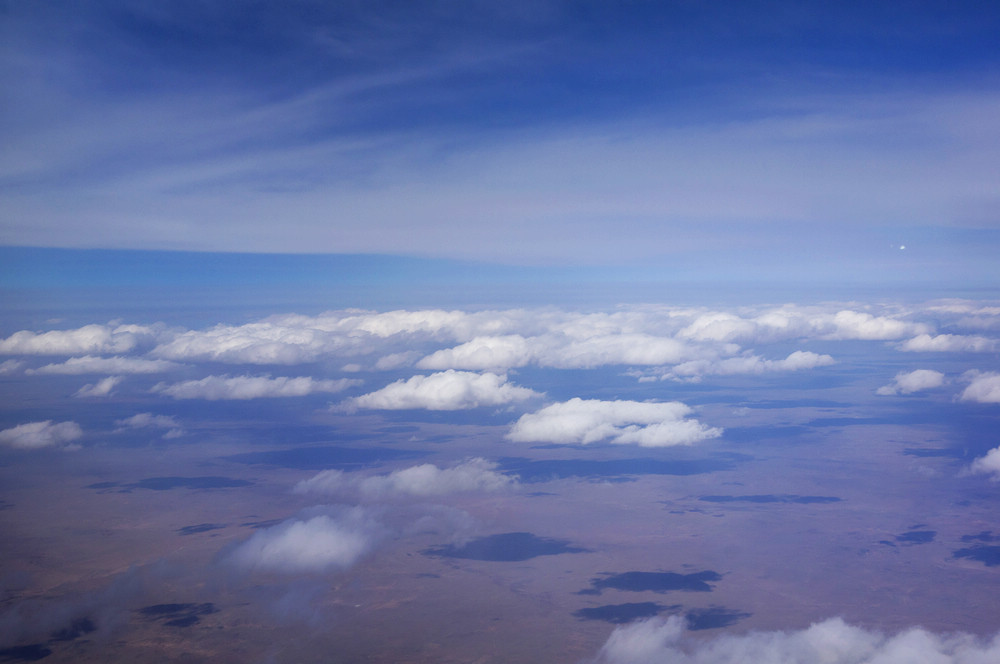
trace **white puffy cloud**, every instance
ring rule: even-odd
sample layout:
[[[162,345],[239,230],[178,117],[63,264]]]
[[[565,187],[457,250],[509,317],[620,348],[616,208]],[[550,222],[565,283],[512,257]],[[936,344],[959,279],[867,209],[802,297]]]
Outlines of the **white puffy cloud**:
[[[230,563],[246,571],[258,571],[290,574],[322,572],[350,567],[375,546],[383,531],[383,527],[362,508],[352,508],[333,514],[320,514],[299,519],[291,519],[272,527],[260,530],[233,550],[227,558]]]
[[[975,460],[971,466],[971,472],[976,473],[991,474],[994,480],[1000,480],[1000,446],[988,451],[986,455]]]
[[[157,331],[152,328],[134,325],[101,325],[93,324],[72,330],[61,330],[38,333],[22,330],[0,341],[0,354],[35,355],[76,355],[93,353],[104,354],[117,354],[129,352],[141,344],[152,343]]]
[[[606,440],[618,444],[634,444],[647,447],[687,445],[722,435],[722,429],[709,427],[693,419],[685,419],[693,411],[681,402],[654,403],[650,402],[585,400],[575,397],[568,401],[549,405],[534,413],[525,414],[512,426],[506,438],[518,442],[541,442],[589,444]]]
[[[982,403],[1000,403],[1000,373],[993,373],[991,372],[983,373],[972,371],[974,372],[967,372],[964,377],[971,379],[971,383],[965,388],[960,397],[963,400],[974,401]]]
[[[83,356],[71,358],[62,363],[45,365],[36,369],[27,369],[26,374],[59,374],[74,375],[104,373],[109,374],[144,374],[165,372],[178,368],[178,364],[162,360],[152,360],[120,356],[110,357]]]
[[[1000,634],[988,641],[966,634],[940,635],[916,627],[892,636],[849,625],[839,618],[829,619],[799,631],[753,632],[741,635],[724,635],[705,640],[687,639],[683,619],[675,616],[666,619],[655,618],[616,628],[595,659],[600,664],[937,664],[983,664],[1000,661]]]
[[[0,444],[19,449],[35,449],[60,445],[76,440],[83,435],[81,427],[73,421],[54,423],[50,420],[42,421],[25,423],[6,430],[0,431]]]
[[[164,439],[176,438],[183,435],[184,431],[180,424],[172,417],[163,415],[157,415],[147,412],[137,414],[127,418],[116,421],[116,425],[122,429],[158,428],[167,430],[163,435]]]
[[[524,366],[535,359],[535,354],[527,339],[519,335],[478,337],[458,346],[437,351],[420,360],[415,366],[422,369],[460,369],[483,370],[512,368]]]
[[[477,491],[489,492],[504,489],[516,483],[516,478],[496,471],[496,464],[481,458],[471,458],[449,468],[441,468],[432,464],[422,464],[395,471],[385,475],[363,476],[336,470],[322,471],[313,477],[298,483],[293,490],[297,493],[321,493],[332,494],[344,492],[357,492],[367,498],[389,497],[402,495],[423,497],[444,495],[453,493]]]
[[[881,387],[876,390],[876,394],[883,395],[909,394],[919,391],[939,387],[944,384],[945,377],[943,373],[932,370],[919,369],[911,372],[901,372],[895,376],[892,383]]]
[[[212,375],[199,380],[192,380],[171,384],[159,383],[152,390],[178,399],[237,400],[276,397],[298,397],[320,392],[336,393],[362,381],[354,379],[315,380],[310,377],[295,377],[241,376],[233,377]]]
[[[992,352],[1000,347],[996,340],[977,335],[965,335],[943,334],[932,336],[928,334],[921,334],[904,342],[899,345],[900,350],[914,352]]]
[[[425,376],[417,375],[405,380],[399,380],[379,390],[348,400],[344,406],[351,408],[394,410],[413,409],[444,410],[457,410],[488,406],[497,406],[525,400],[539,394],[531,390],[508,383],[506,375],[449,370]]]
[[[73,396],[82,398],[91,397],[103,397],[110,396],[115,387],[124,379],[120,376],[109,376],[98,381],[92,384],[86,384],[77,391]]]

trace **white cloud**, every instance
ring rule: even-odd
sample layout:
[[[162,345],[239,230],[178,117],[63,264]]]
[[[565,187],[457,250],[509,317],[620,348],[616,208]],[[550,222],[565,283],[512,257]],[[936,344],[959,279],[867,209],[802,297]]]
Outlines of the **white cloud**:
[[[915,392],[938,387],[944,384],[944,374],[933,370],[920,369],[910,372],[902,372],[897,374],[891,384],[880,387],[876,390],[876,394],[883,395],[910,394]]]
[[[6,375],[15,373],[23,367],[26,362],[19,360],[8,359],[0,363],[0,375]]]
[[[679,364],[666,373],[663,377],[698,377],[709,375],[759,374],[773,372],[796,371],[834,364],[835,360],[831,356],[807,351],[794,351],[782,360],[768,360],[752,354],[719,360],[696,360]]]
[[[523,415],[512,427],[506,438],[518,442],[541,442],[589,444],[606,440],[618,444],[634,444],[647,447],[687,445],[722,435],[722,429],[708,427],[694,419],[684,419],[693,411],[681,402],[656,403],[629,401],[605,401],[574,398],[569,401],[553,404],[534,413]]]
[[[0,353],[5,354],[32,355],[76,355],[92,353],[105,354],[116,354],[128,352],[145,343],[151,343],[157,333],[153,328],[134,325],[101,325],[93,324],[72,330],[62,330],[37,333],[25,330],[17,332],[6,339],[0,340]]]
[[[16,449],[35,449],[60,445],[80,438],[83,434],[81,427],[73,421],[54,423],[50,420],[44,421],[25,423],[6,430],[0,431],[0,443]]]
[[[916,627],[892,636],[849,625],[839,618],[828,619],[800,631],[755,632],[739,635],[724,635],[705,640],[687,639],[683,619],[675,616],[665,619],[655,618],[616,628],[595,659],[600,664],[917,664],[983,664],[1000,660],[1000,634],[987,642],[969,634],[940,635]]]
[[[172,417],[163,415],[157,415],[147,412],[137,414],[127,418],[116,421],[116,425],[122,429],[129,428],[135,429],[144,428],[155,428],[168,429],[162,436],[166,439],[176,438],[183,435],[184,431],[180,424]]]
[[[300,519],[290,519],[276,526],[260,530],[229,553],[228,560],[242,570],[293,574],[300,573],[314,573],[350,567],[374,547],[381,535],[382,527],[363,508],[352,508],[333,515],[322,514]]]
[[[449,468],[440,468],[432,464],[423,464],[391,472],[386,475],[362,476],[337,470],[323,471],[311,478],[300,482],[294,488],[295,493],[318,493],[333,494],[347,491],[359,493],[368,498],[375,498],[402,495],[426,497],[462,492],[480,491],[489,492],[504,489],[516,483],[516,478],[496,471],[496,464],[481,458],[472,458]]]
[[[971,472],[976,473],[991,474],[995,481],[1000,480],[1000,447],[989,450],[986,455],[975,460],[971,466]]]
[[[178,399],[237,400],[260,398],[303,396],[319,392],[335,393],[362,382],[355,379],[315,380],[310,377],[295,377],[240,376],[234,377],[213,375],[200,379],[171,384],[159,383],[152,390]]]
[[[405,380],[399,380],[379,390],[348,400],[344,405],[350,408],[396,410],[409,409],[454,410],[467,409],[485,406],[496,406],[524,400],[538,395],[535,391],[508,383],[505,375],[448,370],[426,376],[418,375]]]
[[[99,373],[114,374],[144,374],[165,372],[178,368],[178,364],[162,360],[152,360],[119,356],[106,358],[91,356],[70,358],[62,363],[45,365],[36,369],[27,370],[26,374],[61,374],[74,375]]]
[[[932,336],[928,334],[921,334],[904,342],[899,345],[900,350],[915,352],[992,352],[1000,347],[996,340],[976,335],[965,335],[943,334]]]
[[[524,366],[535,359],[535,355],[527,340],[519,335],[506,335],[504,336],[476,337],[468,342],[452,348],[440,350],[420,360],[416,366],[421,369],[446,369],[499,370]]]
[[[974,401],[982,403],[1000,403],[1000,373],[989,373],[967,372],[964,377],[971,379],[971,383],[962,393],[960,397],[963,400]]]
[[[86,384],[75,393],[74,396],[83,398],[90,397],[103,397],[110,396],[113,390],[123,379],[121,376],[109,376],[98,381],[92,384]]]

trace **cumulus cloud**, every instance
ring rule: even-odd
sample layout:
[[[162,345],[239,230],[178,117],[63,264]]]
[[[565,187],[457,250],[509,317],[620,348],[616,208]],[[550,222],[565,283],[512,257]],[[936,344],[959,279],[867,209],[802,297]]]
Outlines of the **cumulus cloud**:
[[[180,425],[173,417],[146,412],[137,414],[130,417],[115,421],[120,430],[127,429],[157,428],[168,430],[163,434],[163,438],[168,439],[180,437],[184,434],[184,430]]]
[[[1000,373],[986,372],[988,373],[972,372],[968,372],[964,377],[971,379],[971,383],[967,386],[960,396],[962,400],[974,401],[982,403],[1000,403]]]
[[[0,375],[6,375],[15,373],[25,365],[24,361],[9,359],[0,363]]]
[[[460,369],[483,370],[512,368],[524,366],[535,359],[535,354],[527,339],[519,335],[477,337],[464,344],[451,348],[437,351],[420,360],[416,366],[422,369]]]
[[[212,375],[199,380],[192,380],[172,384],[160,383],[153,387],[153,391],[180,399],[235,400],[276,397],[298,397],[320,392],[334,393],[342,391],[353,385],[360,384],[360,379],[314,380],[310,377],[295,377],[241,376],[233,377]]]
[[[817,623],[801,631],[753,632],[742,635],[726,635],[707,640],[688,639],[682,618],[675,616],[666,619],[655,618],[616,628],[599,653],[596,663],[603,664],[813,664],[820,662],[827,664],[978,664],[1000,660],[1000,634],[987,642],[966,634],[939,635],[916,627],[892,636],[852,626],[837,618]]]
[[[227,558],[230,563],[243,570],[291,574],[304,573],[315,573],[349,568],[374,547],[382,536],[383,526],[362,508],[353,508],[330,514],[319,514],[297,519],[290,519],[276,526],[260,530],[233,550]]]
[[[61,445],[79,439],[83,434],[81,427],[74,422],[70,421],[55,423],[51,420],[25,423],[6,430],[0,431],[0,444],[17,449],[36,449]]]
[[[681,402],[654,403],[650,402],[585,400],[575,397],[568,401],[550,405],[534,413],[524,415],[512,426],[506,438],[518,442],[543,442],[588,444],[603,441],[619,444],[634,444],[646,447],[689,445],[722,435],[722,429],[709,427],[693,419],[686,418],[693,411]]]
[[[910,372],[901,372],[895,376],[892,383],[881,387],[876,390],[876,394],[883,395],[911,394],[915,392],[938,387],[944,384],[944,374],[933,370],[920,369]]]
[[[157,331],[149,327],[133,325],[102,325],[92,324],[73,330],[62,330],[37,333],[25,330],[20,331],[0,341],[0,353],[5,354],[30,355],[77,355],[94,353],[101,354],[117,354],[129,352],[142,344],[151,343]]]
[[[508,383],[506,375],[449,370],[425,376],[421,375],[397,381],[379,390],[348,400],[344,405],[348,408],[395,410],[412,409],[445,410],[457,410],[488,406],[497,406],[525,400],[539,394],[531,390]]]
[[[117,356],[109,357],[84,356],[71,358],[62,363],[45,365],[36,369],[27,370],[26,374],[60,374],[75,375],[100,373],[113,374],[144,374],[165,372],[178,368],[178,364],[162,360],[152,360]]]
[[[971,472],[975,473],[990,474],[994,481],[1000,481],[1000,446],[989,451],[986,455],[975,460],[971,466]]]
[[[85,385],[74,394],[75,397],[103,397],[110,396],[113,390],[123,379],[121,376],[109,376],[94,383]]]
[[[394,471],[386,475],[362,476],[337,470],[323,471],[311,478],[300,482],[294,488],[295,493],[314,493],[333,494],[345,492],[356,492],[367,498],[375,498],[397,496],[414,496],[425,497],[476,491],[489,492],[501,490],[516,483],[516,478],[496,471],[496,464],[481,458],[471,458],[449,468],[441,468],[432,464],[424,464]]]
[[[1000,346],[996,340],[977,335],[965,335],[943,334],[932,336],[928,334],[921,334],[904,342],[899,345],[900,350],[914,352],[991,352],[997,350]]]

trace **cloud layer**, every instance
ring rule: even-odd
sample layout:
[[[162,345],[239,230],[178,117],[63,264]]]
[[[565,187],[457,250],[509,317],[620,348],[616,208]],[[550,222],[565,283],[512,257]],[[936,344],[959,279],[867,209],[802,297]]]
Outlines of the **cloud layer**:
[[[687,406],[679,402],[659,403],[628,401],[608,401],[573,399],[547,406],[536,412],[524,415],[513,425],[507,437],[514,442],[542,442],[588,444],[605,441],[616,444],[633,444],[645,447],[660,447],[692,444],[722,435],[722,429],[709,427],[687,416],[693,411]]]
[[[801,631],[787,632],[753,632],[743,635],[720,636],[706,641],[686,639],[684,619],[675,616],[665,619],[655,618],[616,628],[596,658],[596,664],[817,664],[983,664],[1000,660],[1000,634],[987,642],[967,634],[939,635],[916,628],[894,635],[885,635],[849,625],[839,618],[826,620]]]
[[[361,382],[353,379],[315,380],[310,377],[283,377],[251,376],[247,375],[234,377],[213,375],[200,379],[171,384],[162,383],[155,385],[152,391],[168,395],[176,399],[243,400],[260,398],[293,397],[304,396],[315,393],[336,393]]]
[[[336,494],[346,492],[356,492],[366,499],[400,496],[432,497],[461,492],[480,491],[491,492],[507,488],[516,483],[516,478],[496,471],[496,464],[481,458],[471,458],[447,469],[431,464],[423,464],[394,471],[386,475],[365,476],[336,470],[323,471],[313,477],[295,484],[294,492],[302,493]]]

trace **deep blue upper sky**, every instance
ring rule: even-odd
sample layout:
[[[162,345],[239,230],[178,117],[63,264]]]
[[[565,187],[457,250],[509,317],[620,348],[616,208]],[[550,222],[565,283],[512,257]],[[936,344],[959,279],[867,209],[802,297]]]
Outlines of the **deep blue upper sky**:
[[[670,265],[673,272],[726,278],[903,280],[935,271],[945,280],[987,283],[997,279],[1000,160],[1000,8],[987,2],[214,2],[135,2],[4,2],[0,11],[0,83],[4,93],[0,171],[0,241],[3,245],[258,252],[373,253],[480,260],[511,264]]]

